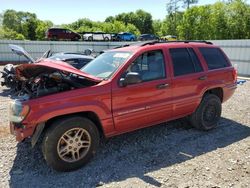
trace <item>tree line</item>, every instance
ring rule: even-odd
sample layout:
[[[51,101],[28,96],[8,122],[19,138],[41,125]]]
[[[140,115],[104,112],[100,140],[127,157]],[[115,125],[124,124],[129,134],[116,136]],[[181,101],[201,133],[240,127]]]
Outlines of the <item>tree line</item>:
[[[201,40],[224,39],[250,39],[250,5],[243,0],[239,0],[219,1],[213,4],[196,6],[197,0],[169,0],[166,4],[166,17],[162,20],[153,20],[152,15],[146,11],[140,10],[133,12],[119,14],[115,16],[110,16],[106,18],[104,22],[92,21],[90,19],[84,18],[78,20],[70,24],[63,24],[57,27],[62,27],[70,29],[76,32],[102,31],[110,33],[129,32],[138,35],[145,33],[151,33],[159,36],[170,35],[174,35],[181,40]],[[51,21],[43,21],[37,18],[36,14],[32,13],[12,10],[5,10],[0,16],[0,39],[39,40],[45,40],[45,34],[46,30],[54,25]]]

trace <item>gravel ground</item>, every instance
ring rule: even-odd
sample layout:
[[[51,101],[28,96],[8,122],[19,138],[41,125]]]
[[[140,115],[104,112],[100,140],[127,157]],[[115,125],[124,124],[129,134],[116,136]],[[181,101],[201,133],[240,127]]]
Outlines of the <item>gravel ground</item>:
[[[250,187],[250,91],[250,83],[249,81],[238,88],[234,96],[227,102],[223,106],[223,114],[221,119],[217,128],[208,132],[202,132],[189,127],[185,120],[178,120],[115,137],[102,143],[96,155],[92,161],[80,170],[68,173],[59,173],[47,167],[40,151],[40,148],[31,149],[29,140],[22,143],[17,144],[14,137],[8,134],[7,109],[8,91],[1,87],[0,93],[0,187],[94,187],[98,186],[107,187],[217,187]]]

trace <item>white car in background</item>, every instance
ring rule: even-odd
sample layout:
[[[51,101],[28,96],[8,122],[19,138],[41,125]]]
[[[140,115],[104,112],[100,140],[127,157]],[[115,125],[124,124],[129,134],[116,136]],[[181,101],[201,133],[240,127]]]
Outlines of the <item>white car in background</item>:
[[[111,34],[106,33],[102,32],[89,32],[91,33],[87,33],[83,34],[83,40],[88,41],[111,41],[112,37]]]

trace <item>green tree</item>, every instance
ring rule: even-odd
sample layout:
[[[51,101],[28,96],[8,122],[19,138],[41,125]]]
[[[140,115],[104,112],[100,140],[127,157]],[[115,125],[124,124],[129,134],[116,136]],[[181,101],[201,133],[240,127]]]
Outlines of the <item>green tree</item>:
[[[153,24],[152,15],[149,13],[145,11],[141,10],[137,10],[136,12],[123,13],[119,14],[114,17],[109,17],[104,21],[109,22],[120,21],[125,23],[125,25],[132,24],[137,27],[141,34],[142,33],[153,33]]]
[[[160,20],[154,20],[153,22],[153,26],[154,34],[156,34],[158,36],[162,36],[163,35],[162,28],[163,22]]]
[[[232,2],[228,4],[228,13],[227,11],[228,17],[228,26],[230,31],[229,36],[230,38],[239,39],[243,39],[250,38],[250,5],[241,0],[233,0]]]
[[[45,40],[45,33],[49,28],[53,26],[53,23],[50,21],[43,21],[39,20],[37,24],[36,31],[35,29],[36,35],[37,40]]]
[[[209,39],[226,39],[230,38],[230,30],[228,26],[227,20],[228,18],[227,14],[228,10],[227,4],[226,4],[222,2],[216,2],[215,4],[211,6],[210,23],[212,26],[211,30],[209,32],[210,36]]]
[[[0,28],[2,26],[3,18],[3,14],[0,14]]]
[[[4,27],[21,34],[27,39],[32,40],[36,40],[36,29],[38,25],[39,20],[37,19],[36,14],[31,13],[27,12],[11,10],[7,10],[4,12],[3,19],[3,25]]]
[[[23,35],[12,30],[7,28],[0,27],[0,39],[3,40],[3,39],[5,40],[9,39],[10,40],[24,40],[25,38]]]
[[[211,9],[210,5],[206,5],[208,6],[202,6],[192,7],[184,12],[183,18],[181,23],[178,26],[177,31],[178,29],[178,34],[180,39],[193,40],[202,40],[211,38],[209,37],[212,25],[210,24],[210,20],[209,16],[211,13]]]

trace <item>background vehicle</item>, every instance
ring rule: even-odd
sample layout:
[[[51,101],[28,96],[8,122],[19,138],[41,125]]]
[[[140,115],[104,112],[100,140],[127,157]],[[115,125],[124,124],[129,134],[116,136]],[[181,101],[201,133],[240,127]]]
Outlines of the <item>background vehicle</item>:
[[[118,33],[111,33],[112,42],[113,41],[119,41],[120,39],[118,35]]]
[[[44,157],[48,165],[59,171],[70,171],[79,168],[88,162],[96,151],[100,140],[100,136],[109,137],[179,118],[186,117],[195,128],[202,130],[209,130],[216,127],[221,115],[222,103],[228,100],[233,94],[236,88],[237,73],[226,56],[220,48],[207,41],[196,42],[188,41],[169,42],[161,43],[155,41],[151,42],[136,43],[129,46],[110,50],[103,53],[85,66],[80,71],[67,64],[60,64],[52,61],[42,60],[37,63],[20,66],[18,72],[32,85],[31,92],[25,93],[24,97],[14,101],[11,105],[10,112],[10,129],[19,142],[32,135],[32,146],[34,146],[41,135],[44,135],[42,144]]]
[[[161,37],[162,40],[169,41],[176,41],[177,39],[177,37],[173,35],[169,35]]]
[[[66,62],[67,63],[78,69],[80,69],[92,60],[94,59],[94,57],[81,54],[77,53],[56,53],[49,57],[49,59],[57,60]]]
[[[135,41],[136,40],[136,36],[134,34],[127,32],[120,32],[122,33],[118,33],[118,40],[127,41]]]
[[[83,34],[83,40],[88,41],[108,41],[112,40],[111,34],[105,33],[100,31],[98,32],[92,32]]]
[[[46,34],[46,38],[49,40],[68,40],[77,41],[81,39],[81,36],[79,34],[72,31],[68,29],[58,28],[51,28],[47,30]]]
[[[138,39],[140,41],[153,40],[159,40],[159,37],[155,36],[157,35],[149,34],[143,34],[139,36]]]

